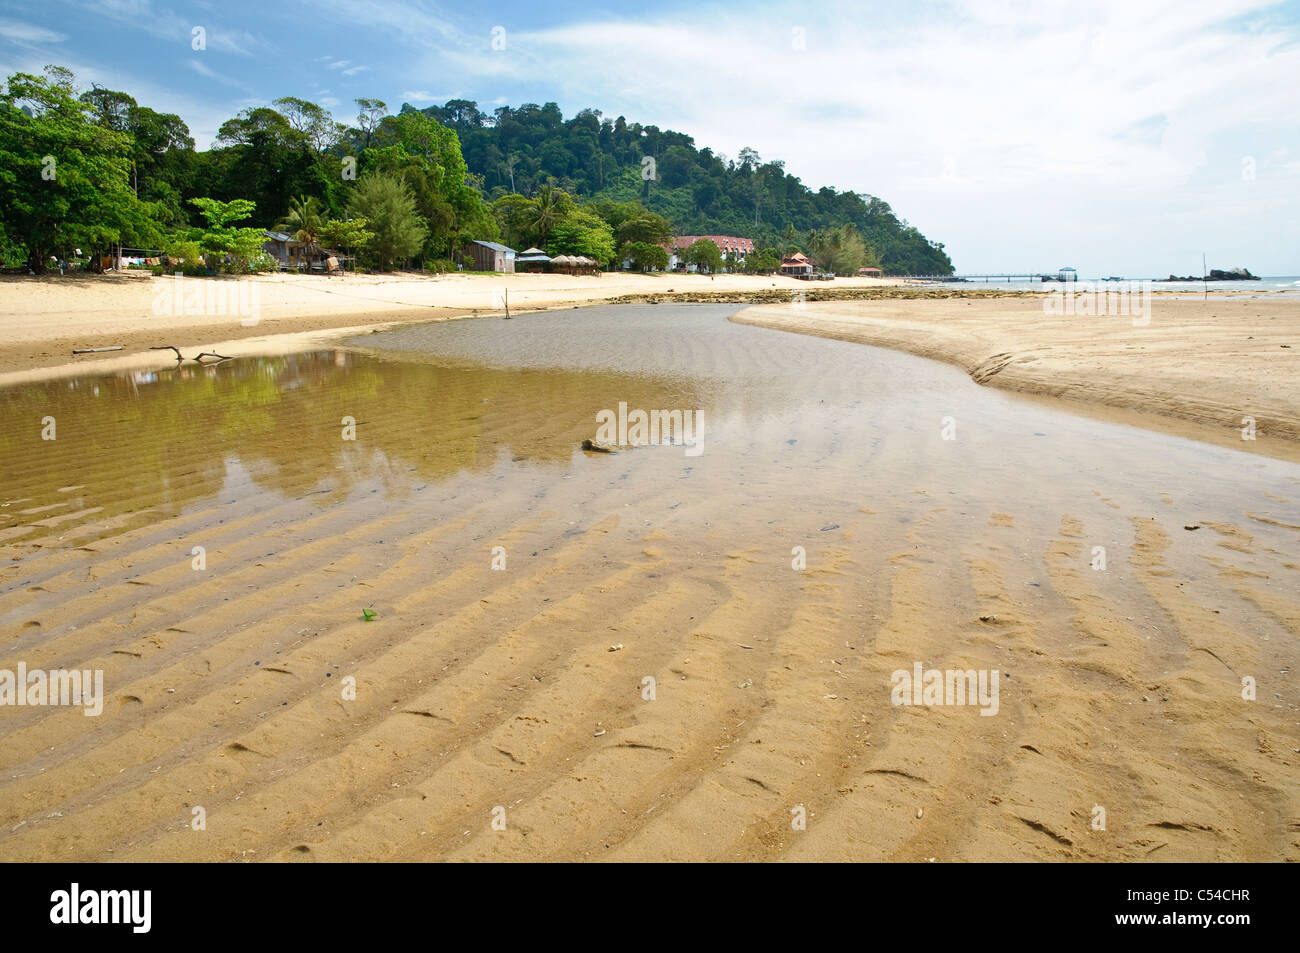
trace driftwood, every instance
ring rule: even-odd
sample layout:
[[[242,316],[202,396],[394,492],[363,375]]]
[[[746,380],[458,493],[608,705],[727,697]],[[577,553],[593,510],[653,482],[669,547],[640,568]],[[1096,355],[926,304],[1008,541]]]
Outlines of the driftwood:
[[[192,360],[198,363],[203,363],[202,359],[205,357],[211,357],[221,361],[233,359],[229,356],[221,355],[215,352],[204,351],[195,356]],[[152,346],[148,349],[157,350],[163,350],[170,349],[174,351],[177,357],[178,363],[186,360],[177,347],[169,345],[163,346]]]
[[[124,346],[118,345],[113,346],[105,346],[77,349],[73,349],[72,354],[80,354],[104,352],[122,350]]]

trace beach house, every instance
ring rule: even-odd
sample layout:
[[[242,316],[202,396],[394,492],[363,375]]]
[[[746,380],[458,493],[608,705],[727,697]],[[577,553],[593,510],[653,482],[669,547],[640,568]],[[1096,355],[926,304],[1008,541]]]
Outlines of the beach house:
[[[266,230],[262,233],[266,239],[262,246],[262,251],[278,260],[280,270],[292,270],[331,271],[338,267],[340,262],[353,262],[352,258],[341,253],[318,245],[311,248],[288,233]]]
[[[796,277],[810,275],[814,269],[814,262],[801,252],[796,252],[782,259],[780,270],[782,274]]]
[[[288,233],[267,230],[262,233],[266,239],[262,246],[262,250],[278,260],[281,269],[287,269],[291,263],[303,257],[303,243],[295,239]]]
[[[531,247],[516,255],[516,271],[546,271],[552,260],[544,251],[535,247]]]
[[[669,256],[669,270],[676,270],[683,267],[685,252],[692,244],[701,239],[712,241],[719,249],[725,262],[728,256],[734,256],[737,262],[743,262],[748,255],[755,251],[753,240],[741,237],[721,235],[686,235],[674,237],[668,246]],[[694,266],[689,266],[686,270],[694,270]]]
[[[473,270],[511,273],[515,272],[516,251],[500,243],[488,241],[474,240],[462,248],[462,257],[466,265],[472,265]]]

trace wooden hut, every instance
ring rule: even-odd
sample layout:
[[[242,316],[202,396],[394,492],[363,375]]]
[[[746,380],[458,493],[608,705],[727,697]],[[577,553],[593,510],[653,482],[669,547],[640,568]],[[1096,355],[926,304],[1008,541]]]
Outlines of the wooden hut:
[[[475,240],[463,247],[462,256],[467,264],[471,262],[474,270],[510,273],[515,272],[516,251],[502,244],[488,241]]]
[[[515,262],[516,271],[547,271],[553,260],[537,247],[531,247],[516,255]]]

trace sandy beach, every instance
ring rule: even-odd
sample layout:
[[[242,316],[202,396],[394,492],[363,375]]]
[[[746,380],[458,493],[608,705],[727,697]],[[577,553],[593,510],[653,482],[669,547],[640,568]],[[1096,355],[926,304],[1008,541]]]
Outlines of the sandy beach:
[[[363,329],[403,322],[436,320],[503,312],[506,304],[514,312],[572,307],[623,297],[683,296],[695,293],[750,293],[778,291],[783,299],[809,288],[809,283],[783,277],[605,274],[600,277],[535,274],[496,275],[460,273],[436,277],[402,274],[326,277],[280,274],[241,279],[181,279],[180,301],[194,289],[230,288],[228,300],[237,304],[240,280],[256,287],[256,323],[233,307],[210,307],[206,297],[192,305],[161,314],[155,304],[160,288],[167,288],[161,310],[167,311],[174,296],[170,287],[140,271],[100,276],[0,278],[0,385],[56,374],[76,373],[88,363],[112,369],[156,363],[148,347],[174,344],[189,353],[236,341],[262,341],[275,335]],[[837,288],[876,289],[897,285],[891,280],[865,278],[838,280]],[[73,349],[123,345],[123,351],[73,356]],[[295,342],[285,339],[270,349],[291,350]]]
[[[765,305],[747,309],[732,320],[754,325],[897,349],[962,367],[978,384],[1144,414],[1146,425],[1169,428],[1166,417],[1202,425],[1210,431],[1238,440],[1252,418],[1256,444],[1300,441],[1300,295],[1286,294],[1252,298],[1237,296],[1208,299],[1153,295],[1149,313],[1136,320],[1130,315],[1045,314],[1040,296],[907,301],[809,302],[801,306]],[[1260,451],[1290,454],[1292,448],[1282,445]]]
[[[1292,302],[1210,302],[1240,324],[1216,338],[1195,301],[1158,304],[1149,328],[1043,324],[1038,299],[889,300],[768,307],[668,304],[558,310],[501,320],[414,323],[409,284],[356,284],[387,303],[358,320],[353,298],[311,318],[292,282],[246,338],[250,357],[205,369],[137,352],[146,369],[116,372],[111,361],[1,389],[0,668],[102,670],[104,712],[91,719],[75,708],[4,708],[0,723],[0,856],[12,860],[1300,860],[1297,666],[1300,481],[1294,462],[1065,410],[1082,402],[1034,399],[979,384],[1052,368],[1104,410],[1110,395],[1134,402],[1147,370],[1161,374],[1167,415],[1196,399],[1257,406],[1260,434],[1278,433],[1295,409],[1295,377],[1269,361],[1296,326]],[[64,287],[27,298],[3,287],[14,342],[61,363],[65,343],[97,344],[131,326],[133,303],[58,319]],[[672,446],[583,454],[596,412],[620,404],[698,409],[708,421],[708,449],[695,458]],[[892,677],[914,668],[1000,672],[998,709],[894,704]],[[583,293],[651,293],[681,283],[658,278],[650,289],[574,279],[526,301],[554,308]],[[227,325],[166,325],[178,346],[239,338]],[[485,294],[470,278],[428,284],[461,293],[448,318]],[[996,354],[1012,360],[991,376],[977,372]],[[57,440],[39,439],[45,416],[58,420]]]
[[[1223,292],[1205,301],[1184,294],[1154,293],[1148,322],[1135,325],[1129,316],[1044,314],[1042,293],[940,288],[882,279],[838,279],[832,284],[781,277],[608,274],[599,278],[556,275],[452,275],[435,278],[405,275],[257,276],[258,320],[246,323],[238,314],[158,314],[154,304],[160,284],[140,275],[0,280],[0,386],[96,371],[115,372],[168,365],[172,351],[150,351],[154,345],[177,345],[188,357],[207,349],[231,356],[275,354],[321,346],[360,333],[413,323],[495,315],[561,309],[609,302],[761,302],[734,317],[737,322],[891,348],[959,366],[981,384],[1083,404],[1082,410],[1215,441],[1233,440],[1253,417],[1256,439],[1251,451],[1290,456],[1300,449],[1300,371],[1300,295]],[[73,349],[122,344],[122,351],[72,355]],[[817,297],[871,295],[873,299],[818,301]]]

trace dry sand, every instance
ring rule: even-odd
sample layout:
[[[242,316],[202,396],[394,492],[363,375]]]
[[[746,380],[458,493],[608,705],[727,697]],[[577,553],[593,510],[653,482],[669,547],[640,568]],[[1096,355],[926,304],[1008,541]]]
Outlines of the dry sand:
[[[83,373],[87,364],[110,370],[143,365],[121,359],[140,354],[146,363],[158,363],[149,346],[176,345],[187,355],[239,340],[262,339],[283,334],[337,330],[343,333],[399,322],[426,321],[501,312],[504,300],[513,313],[584,305],[624,296],[685,296],[697,291],[747,293],[778,290],[783,298],[810,287],[808,283],[781,277],[605,274],[599,277],[530,274],[418,276],[408,275],[348,275],[340,277],[273,275],[244,279],[257,287],[257,324],[247,325],[238,313],[225,314],[189,307],[184,315],[156,313],[155,300],[164,284],[140,271],[101,276],[0,278],[0,385],[47,376]],[[236,279],[181,279],[182,294],[215,286],[236,290]],[[896,283],[881,279],[840,279],[836,289],[882,289]],[[73,356],[72,349],[123,344],[124,351]],[[276,344],[283,351],[293,350],[295,343],[287,340]],[[41,368],[42,374],[22,373]]]
[[[958,365],[979,384],[1190,421],[1239,438],[1247,416],[1254,419],[1257,449],[1267,451],[1268,438],[1300,441],[1300,294],[1274,294],[1259,298],[1232,296],[1205,300],[1153,295],[1148,323],[1135,325],[1133,316],[1045,315],[1041,296],[935,300],[888,300],[755,306],[732,318],[738,322],[897,349]]]

